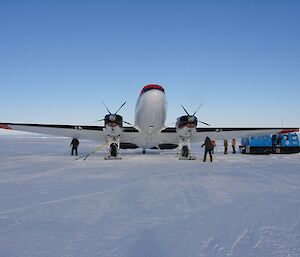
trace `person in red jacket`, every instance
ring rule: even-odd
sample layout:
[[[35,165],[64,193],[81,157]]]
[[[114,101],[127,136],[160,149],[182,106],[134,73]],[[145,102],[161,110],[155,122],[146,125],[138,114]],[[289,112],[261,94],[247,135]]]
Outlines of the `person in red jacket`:
[[[213,145],[212,155],[213,153],[214,155],[214,149],[216,146],[216,141],[215,140],[211,140],[211,141]]]

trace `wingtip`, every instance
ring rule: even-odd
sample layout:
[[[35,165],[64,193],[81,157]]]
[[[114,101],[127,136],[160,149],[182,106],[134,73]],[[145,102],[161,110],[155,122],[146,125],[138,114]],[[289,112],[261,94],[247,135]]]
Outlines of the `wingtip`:
[[[1,124],[0,122],[0,129],[4,129],[11,130],[13,129],[6,124]]]
[[[299,132],[299,128],[294,128],[296,129],[284,129],[280,132],[278,133],[281,134],[285,134],[295,132]]]

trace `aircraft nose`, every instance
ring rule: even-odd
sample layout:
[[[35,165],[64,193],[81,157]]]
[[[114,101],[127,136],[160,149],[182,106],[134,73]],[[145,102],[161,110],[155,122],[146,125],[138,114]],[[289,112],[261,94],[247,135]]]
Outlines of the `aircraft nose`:
[[[151,100],[152,103],[161,103],[162,101],[163,98],[164,100],[164,93],[159,90],[154,89],[148,92],[150,93],[147,95]]]

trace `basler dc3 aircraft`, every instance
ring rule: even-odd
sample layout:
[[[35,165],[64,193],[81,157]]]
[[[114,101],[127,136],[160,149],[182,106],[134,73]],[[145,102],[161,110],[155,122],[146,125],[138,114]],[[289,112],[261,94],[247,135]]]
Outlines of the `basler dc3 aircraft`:
[[[159,85],[151,84],[143,87],[136,103],[135,116],[135,121],[133,126],[123,126],[124,123],[129,124],[123,120],[122,116],[117,114],[126,102],[120,107],[116,113],[111,113],[105,105],[108,113],[104,118],[104,126],[66,125],[40,124],[6,123],[1,123],[0,128],[53,135],[80,139],[93,140],[100,142],[105,142],[103,145],[107,146],[108,151],[106,159],[119,159],[119,150],[139,148],[143,149],[144,154],[146,149],[173,149],[178,147],[180,159],[195,159],[191,153],[191,142],[203,142],[207,136],[216,140],[241,137],[246,136],[268,134],[276,134],[281,132],[294,131],[298,131],[298,128],[217,128],[208,127],[202,128],[197,127],[198,122],[210,126],[203,121],[199,121],[195,115],[198,110],[192,115],[182,106],[186,114],[178,118],[175,127],[165,127],[167,109],[165,91],[163,87]]]

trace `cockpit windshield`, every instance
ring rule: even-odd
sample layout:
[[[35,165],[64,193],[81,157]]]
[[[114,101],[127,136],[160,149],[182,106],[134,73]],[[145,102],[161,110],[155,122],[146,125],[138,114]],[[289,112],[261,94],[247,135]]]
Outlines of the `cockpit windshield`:
[[[150,84],[152,85],[148,85],[143,88],[141,92],[141,94],[143,94],[148,91],[153,89],[157,89],[163,92],[165,92],[163,87],[159,85],[158,85]]]

